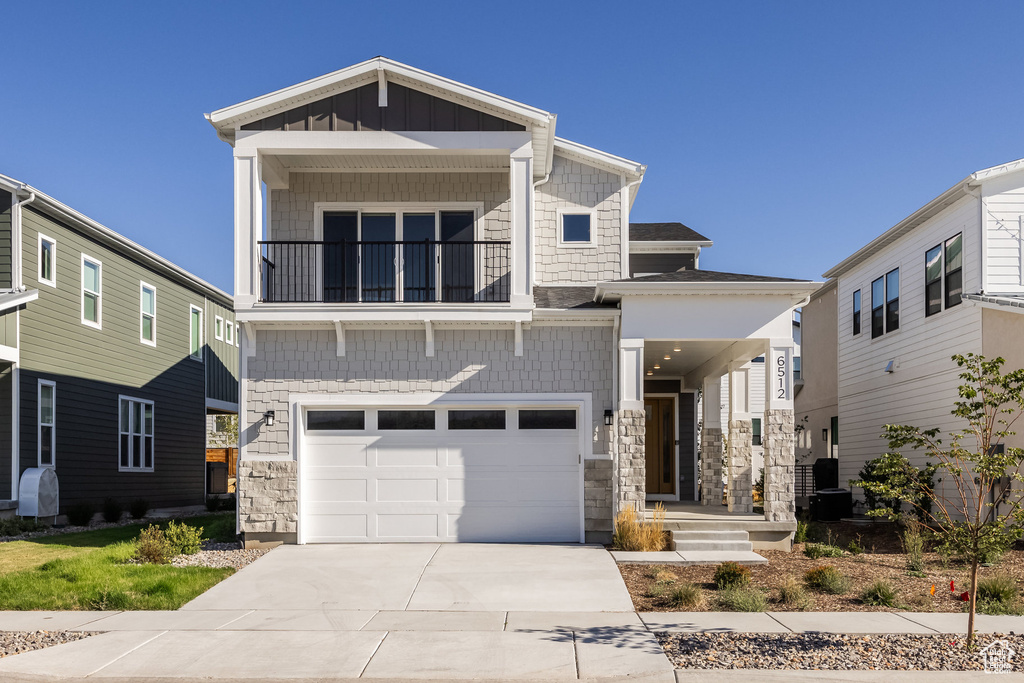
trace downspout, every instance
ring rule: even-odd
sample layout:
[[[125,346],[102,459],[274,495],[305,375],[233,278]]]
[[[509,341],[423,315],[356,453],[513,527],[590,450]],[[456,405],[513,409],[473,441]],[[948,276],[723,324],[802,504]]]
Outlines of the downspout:
[[[20,370],[18,363],[13,363],[11,370],[11,404],[12,408],[11,421],[11,501],[19,500],[20,450]],[[28,197],[13,204],[11,213],[12,221],[11,227],[12,257],[12,279],[11,286],[14,291],[25,291],[23,280],[23,268],[22,209],[36,200],[36,192],[30,191]],[[15,312],[18,335],[15,345],[20,349],[20,311]]]
[[[23,279],[22,209],[36,200],[36,195],[35,191],[30,191],[28,197],[12,205],[12,230],[11,237],[12,241],[13,261],[17,270],[16,274],[12,272],[12,281],[11,285],[13,290],[20,292],[25,290]]]
[[[546,175],[541,179],[533,182],[530,197],[530,205],[531,227],[536,226],[535,201],[535,196],[538,187],[549,182],[551,175],[550,164]],[[535,241],[536,235],[531,232],[529,243],[528,257],[530,268],[530,292],[533,293],[533,286],[536,281],[535,262]]]

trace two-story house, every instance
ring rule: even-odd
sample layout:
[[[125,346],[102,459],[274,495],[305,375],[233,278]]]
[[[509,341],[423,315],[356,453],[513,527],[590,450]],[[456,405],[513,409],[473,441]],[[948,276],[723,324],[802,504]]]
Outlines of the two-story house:
[[[966,425],[950,414],[962,381],[951,355],[972,353],[1007,359],[1006,369],[1024,368],[1024,315],[1024,235],[1024,159],[972,173],[825,273],[829,280],[803,310],[805,382],[815,381],[813,394],[805,388],[798,401],[798,418],[809,417],[810,449],[817,457],[839,457],[841,485],[856,478],[864,463],[884,453],[888,446],[881,437],[884,424],[910,424],[924,429],[939,428],[945,435]],[[1009,445],[1024,446],[1024,435],[1009,438]],[[918,465],[926,460],[923,453],[908,453]]]
[[[643,508],[649,496],[691,500],[701,478],[705,504],[721,504],[723,458],[730,458],[730,508],[749,511],[752,503],[750,372],[763,371],[770,389],[764,415],[770,520],[792,520],[792,310],[817,287],[807,282],[696,269],[705,238],[678,224],[630,224],[629,214],[647,168],[639,163],[556,137],[554,114],[384,58],[377,58],[206,115],[233,151],[236,259],[235,305],[242,328],[239,523],[247,543],[394,541],[608,541],[615,512],[625,506]],[[731,382],[729,424],[724,426],[716,408],[697,416],[697,392],[716,395],[725,374]],[[768,362],[751,371],[746,362],[763,354]],[[699,465],[695,429],[703,424]]]
[[[17,509],[24,472],[31,468],[49,468],[57,475],[61,511],[76,503],[98,504],[110,497],[123,503],[144,498],[152,508],[204,504],[206,471],[206,413],[237,413],[239,337],[231,296],[34,187],[0,175],[0,414],[8,416],[0,425],[0,473],[0,511]]]

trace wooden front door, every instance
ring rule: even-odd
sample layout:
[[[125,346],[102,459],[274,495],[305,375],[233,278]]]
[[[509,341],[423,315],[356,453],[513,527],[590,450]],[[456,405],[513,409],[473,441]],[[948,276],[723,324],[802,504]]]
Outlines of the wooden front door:
[[[675,422],[673,414],[674,402],[672,398],[645,398],[645,418],[646,494],[670,495],[675,493],[676,464],[675,459]]]

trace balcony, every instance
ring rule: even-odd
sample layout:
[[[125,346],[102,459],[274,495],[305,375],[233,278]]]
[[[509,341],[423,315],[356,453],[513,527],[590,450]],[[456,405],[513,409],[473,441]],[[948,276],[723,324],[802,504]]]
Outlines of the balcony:
[[[429,241],[373,241],[332,242],[314,241],[260,241],[259,303],[506,303],[510,301],[511,241],[440,242]]]

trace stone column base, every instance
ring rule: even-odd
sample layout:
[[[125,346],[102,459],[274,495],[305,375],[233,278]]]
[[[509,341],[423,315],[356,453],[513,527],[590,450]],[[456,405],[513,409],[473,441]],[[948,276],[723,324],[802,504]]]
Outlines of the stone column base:
[[[706,505],[721,505],[722,501],[724,442],[721,428],[704,427],[702,431],[701,450],[701,504]]]
[[[246,534],[295,534],[297,530],[297,465],[295,461],[239,460],[237,478],[238,512],[241,531]]]
[[[618,478],[616,512],[631,506],[642,513],[645,508],[646,486],[645,421],[645,412],[641,410],[621,410],[618,419]]]
[[[795,447],[794,414],[792,410],[767,410],[763,441],[764,449],[765,483],[764,500],[765,516],[768,521],[795,521]]]
[[[747,419],[729,421],[729,433],[728,450],[729,464],[728,473],[729,479],[727,495],[728,508],[730,512],[751,513],[753,509],[752,468],[752,421]]]

